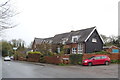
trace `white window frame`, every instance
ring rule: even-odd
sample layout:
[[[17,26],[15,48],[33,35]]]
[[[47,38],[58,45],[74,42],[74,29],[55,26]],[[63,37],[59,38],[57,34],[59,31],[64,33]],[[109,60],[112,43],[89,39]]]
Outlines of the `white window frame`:
[[[60,47],[58,47],[57,50],[58,53],[60,53]]]
[[[97,39],[96,38],[92,38],[92,42],[95,43],[97,43]]]
[[[68,38],[63,38],[62,40],[62,44],[65,44],[68,40]]]
[[[77,52],[77,48],[72,48],[72,54],[76,54]]]
[[[75,43],[77,41],[78,41],[79,36],[72,36],[72,42]],[[74,42],[75,37],[77,40],[75,41]]]
[[[50,40],[49,43],[52,43],[52,40]]]
[[[83,45],[82,44],[78,44],[78,54],[82,54],[83,52]]]

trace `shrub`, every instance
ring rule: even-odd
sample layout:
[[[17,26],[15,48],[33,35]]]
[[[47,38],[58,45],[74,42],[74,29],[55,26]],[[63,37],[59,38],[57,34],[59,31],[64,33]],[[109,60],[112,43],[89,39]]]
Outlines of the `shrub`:
[[[20,52],[16,52],[13,56],[14,56],[14,60],[15,58],[16,60],[21,57],[24,58],[26,58],[26,54]]]
[[[120,60],[111,60],[111,63],[120,63]]]
[[[68,64],[61,63],[57,65],[61,66],[70,66],[70,64],[69,64]]]
[[[80,54],[73,54],[71,55],[70,56],[70,60],[71,64],[81,64],[82,62],[82,56],[84,55]]]
[[[42,53],[37,51],[33,52],[28,52],[28,54],[41,54],[42,56]]]
[[[45,58],[42,54],[40,57],[40,61],[41,63],[45,63],[46,61],[45,62]]]
[[[46,56],[53,56],[57,54],[58,53],[49,52],[46,54],[43,55]]]
[[[65,66],[65,64],[61,63],[57,65],[61,66]]]
[[[97,54],[108,54],[108,52],[106,51],[102,51],[98,52],[94,52]]]

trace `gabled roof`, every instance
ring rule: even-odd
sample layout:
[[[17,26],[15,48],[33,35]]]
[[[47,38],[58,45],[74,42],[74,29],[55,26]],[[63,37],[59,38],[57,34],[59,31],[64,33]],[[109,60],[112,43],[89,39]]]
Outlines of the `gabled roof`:
[[[91,33],[95,28],[96,27],[92,27],[90,28],[85,29],[74,31],[73,31],[66,33],[55,35],[53,39],[53,43],[58,43],[62,42],[62,38],[68,38],[68,39],[67,43],[71,43],[72,37],[73,36],[79,36],[80,38],[79,37],[78,42],[85,42]]]
[[[43,39],[44,38],[35,38],[34,41],[35,44],[39,44],[42,43]]]
[[[72,39],[72,36],[79,36],[79,38],[77,42],[86,42],[92,34],[96,29],[96,27],[90,27],[92,28],[83,29],[75,31],[68,32],[66,33],[58,34],[53,37],[47,38],[35,38],[34,42],[37,44],[39,44],[43,42],[49,42],[50,41],[51,43],[51,40],[53,44],[56,44],[64,42],[62,41],[66,39],[67,39],[67,42],[65,43],[71,43]],[[103,43],[104,43],[103,39],[102,38],[99,34],[98,32],[98,34],[100,37]]]
[[[44,42],[51,42],[53,37],[49,37],[51,38],[35,38],[34,41],[35,44],[40,44]]]
[[[76,31],[70,36],[79,35],[80,35],[80,37],[78,41],[79,42],[85,42],[85,41],[89,35],[93,30],[94,29],[96,28],[94,27],[90,28],[89,28]]]
[[[53,43],[62,43],[62,39],[65,38],[69,38],[71,35],[72,34],[68,32],[68,33],[59,34],[55,35],[53,39]]]

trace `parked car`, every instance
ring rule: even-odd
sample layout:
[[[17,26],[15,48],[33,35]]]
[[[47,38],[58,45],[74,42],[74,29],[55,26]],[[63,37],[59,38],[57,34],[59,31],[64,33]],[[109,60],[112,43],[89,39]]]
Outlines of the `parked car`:
[[[14,59],[13,55],[12,57],[11,55],[10,59]]]
[[[110,58],[106,55],[97,55],[93,56],[89,58],[82,61],[82,65],[88,65],[89,66],[102,64],[109,65],[110,63]]]
[[[4,58],[4,61],[11,61],[11,58],[8,56]]]

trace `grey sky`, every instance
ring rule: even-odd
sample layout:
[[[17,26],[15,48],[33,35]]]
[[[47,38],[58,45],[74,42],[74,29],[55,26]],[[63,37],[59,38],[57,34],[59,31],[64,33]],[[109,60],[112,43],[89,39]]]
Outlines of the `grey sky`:
[[[118,35],[120,35],[120,15],[118,15]],[[118,7],[118,14],[120,14],[120,2],[119,0]]]
[[[55,35],[56,34],[58,34],[71,31],[72,30],[78,30],[91,27],[96,26],[99,33],[107,36],[114,35],[118,35],[118,1],[120,0],[15,0],[15,2],[14,2],[17,7],[18,11],[22,12],[20,14],[16,16],[15,20],[17,21],[15,22],[20,24],[15,28],[11,29],[5,31],[5,35],[7,35],[3,38],[9,40],[13,39],[17,39],[21,38],[22,39],[28,44],[35,39],[33,38],[35,37],[42,38],[51,37]]]

